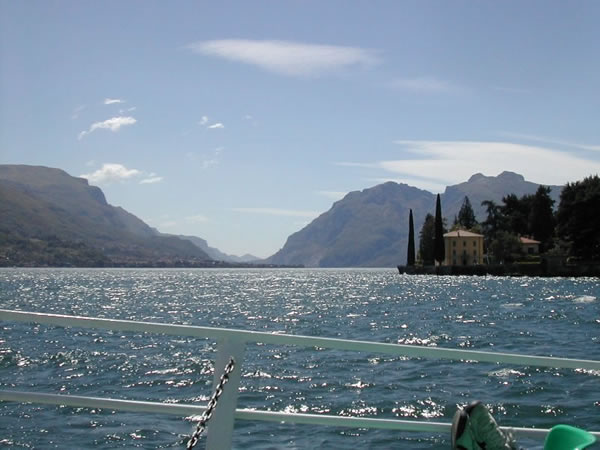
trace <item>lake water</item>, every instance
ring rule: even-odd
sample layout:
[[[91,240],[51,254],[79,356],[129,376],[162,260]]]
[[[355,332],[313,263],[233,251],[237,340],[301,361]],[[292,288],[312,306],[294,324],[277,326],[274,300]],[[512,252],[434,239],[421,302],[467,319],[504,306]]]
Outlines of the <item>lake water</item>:
[[[0,308],[19,310],[196,325],[386,342],[600,360],[600,286],[597,279],[399,276],[395,270],[156,270],[0,269]],[[457,406],[478,398],[486,402],[501,425],[550,427],[559,422],[600,430],[600,371],[534,368],[483,363],[416,359],[331,350],[253,344],[248,346],[243,367],[238,408],[450,422]],[[209,340],[0,322],[0,388],[179,403],[206,402],[212,391],[212,366],[215,344]],[[30,448],[182,448],[193,427],[190,418],[4,402],[0,406],[0,446]],[[236,421],[233,444],[237,449],[387,448],[450,449],[449,436],[401,432],[244,421]],[[541,442],[519,442],[529,448],[541,448]]]

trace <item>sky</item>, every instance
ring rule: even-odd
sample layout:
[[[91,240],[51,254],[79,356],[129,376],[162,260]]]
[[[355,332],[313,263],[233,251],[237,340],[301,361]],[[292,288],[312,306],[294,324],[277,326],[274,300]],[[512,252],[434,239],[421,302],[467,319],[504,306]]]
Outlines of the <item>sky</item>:
[[[536,183],[560,185],[600,173],[600,1],[376,1],[317,0],[289,1],[66,1],[20,2],[0,0],[0,164],[25,164],[57,167],[102,189],[109,203],[124,208],[161,232],[199,236],[225,253],[269,257],[283,246],[288,236],[303,228],[348,193],[389,181],[404,183],[437,193],[480,172],[491,177],[509,169]]]

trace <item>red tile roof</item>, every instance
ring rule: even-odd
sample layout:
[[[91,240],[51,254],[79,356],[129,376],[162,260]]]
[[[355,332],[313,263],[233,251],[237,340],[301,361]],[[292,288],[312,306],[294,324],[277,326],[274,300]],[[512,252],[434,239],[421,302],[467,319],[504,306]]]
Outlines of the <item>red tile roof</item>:
[[[483,237],[483,235],[464,230],[456,230],[444,234],[444,237]]]
[[[542,242],[525,237],[519,237],[521,244],[539,244]]]

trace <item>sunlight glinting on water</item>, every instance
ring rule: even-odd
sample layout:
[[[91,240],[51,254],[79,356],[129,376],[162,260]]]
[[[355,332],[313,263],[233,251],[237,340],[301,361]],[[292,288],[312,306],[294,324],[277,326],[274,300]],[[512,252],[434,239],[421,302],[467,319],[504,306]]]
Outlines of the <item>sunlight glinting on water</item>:
[[[297,334],[449,348],[462,348],[599,359],[598,283],[584,279],[530,279],[450,277],[409,277],[382,270],[0,270],[2,308]],[[600,428],[598,406],[591,398],[600,398],[597,371],[543,369],[468,362],[464,363],[299,347],[249,344],[243,365],[238,407],[265,410],[370,417],[450,421],[457,405],[483,398],[506,425],[547,427],[558,421],[580,420],[592,428]],[[211,340],[143,334],[2,323],[0,346],[0,384],[6,388],[180,403],[206,402],[213,388],[215,345]],[[44,421],[48,436],[60,434],[66,444],[104,448],[141,445],[156,447],[179,445],[190,430],[189,419],[30,405],[4,404],[0,414],[13,442],[25,442],[36,427],[32,416]],[[322,428],[306,433],[306,427],[238,421],[234,440],[240,448],[263,448],[267,441],[254,436],[282,435],[303,449],[315,442],[330,442],[334,448],[355,448],[357,436],[364,445],[396,445],[417,448],[447,448],[447,437],[433,437],[420,434]],[[61,430],[65,419],[71,425],[66,437]]]

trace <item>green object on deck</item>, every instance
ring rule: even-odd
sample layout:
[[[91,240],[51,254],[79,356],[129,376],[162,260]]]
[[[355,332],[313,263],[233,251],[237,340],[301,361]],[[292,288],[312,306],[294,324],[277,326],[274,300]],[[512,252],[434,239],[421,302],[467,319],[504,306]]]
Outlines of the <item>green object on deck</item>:
[[[585,430],[570,426],[561,424],[553,427],[546,437],[544,445],[544,450],[576,450],[583,449],[595,443],[596,441],[596,437]]]

